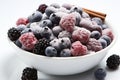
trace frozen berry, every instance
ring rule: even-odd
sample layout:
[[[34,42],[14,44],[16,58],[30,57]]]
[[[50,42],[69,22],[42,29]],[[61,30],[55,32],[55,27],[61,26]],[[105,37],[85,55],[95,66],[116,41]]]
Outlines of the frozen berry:
[[[51,29],[46,26],[47,27],[43,27],[41,30],[41,36],[49,40],[50,40],[50,39],[53,34]]]
[[[72,36],[70,32],[64,31],[63,31],[59,33],[58,38],[69,37],[67,38],[71,39],[71,35]]]
[[[20,31],[21,32],[28,26],[24,25],[18,25],[16,29]]]
[[[60,5],[57,3],[53,3],[49,6],[51,6],[55,8],[60,8]]]
[[[46,20],[42,20],[39,25],[41,26],[39,27],[43,27],[48,26],[49,28],[53,28],[53,22],[52,24],[51,20],[47,19]]]
[[[80,41],[75,41],[77,42],[73,42],[71,48],[71,52],[73,56],[79,56],[86,55],[88,50],[87,51],[87,47],[83,45],[82,44]]]
[[[77,13],[82,14],[83,11],[81,7],[77,6],[73,6],[70,10],[70,12],[79,12]]]
[[[42,18],[42,13],[38,11],[35,11],[33,14],[28,17],[28,21],[31,22],[37,22],[41,20]]]
[[[107,48],[107,44],[106,40],[100,38],[98,41],[101,43],[103,50],[106,46]]]
[[[108,28],[107,28],[102,31],[102,35],[106,35],[110,37],[112,41],[114,37],[113,34],[112,29]]]
[[[103,23],[101,19],[102,18],[95,17],[91,19],[93,20],[91,21],[95,21],[98,25],[102,25]]]
[[[46,15],[49,17],[51,14],[56,12],[56,9],[55,8],[51,6],[52,7],[47,7],[45,11]]]
[[[45,4],[41,4],[38,8],[37,10],[41,12],[42,13],[44,13],[46,8],[49,7]]]
[[[22,74],[21,80],[37,80],[38,79],[37,70],[33,68],[26,67],[23,71]]]
[[[21,25],[22,24],[26,25],[28,23],[28,19],[26,18],[20,18],[16,21],[16,25]]]
[[[83,12],[81,16],[84,18],[90,18],[89,14],[85,12]]]
[[[105,24],[104,24],[100,26],[103,28],[101,29],[105,29],[109,27]]]
[[[77,40],[81,42],[82,43],[87,43],[90,37],[90,33],[91,35],[90,31],[84,28],[80,28],[80,29],[73,31],[72,36],[72,37],[74,41]]]
[[[50,18],[45,14],[47,13],[44,13],[41,20],[45,20]]]
[[[36,44],[37,40],[33,33],[31,32],[27,32],[29,33],[25,33],[20,36],[19,40],[22,44],[25,49],[28,50],[32,50],[33,49],[35,44]]]
[[[69,32],[71,32],[75,29],[74,28],[76,21],[75,15],[71,14],[70,14],[63,16],[60,21],[60,26],[64,29]]]
[[[107,44],[107,46],[110,45],[111,41],[111,38],[106,35],[101,36],[101,38],[105,40],[106,40]]]
[[[88,50],[95,51],[96,52],[101,50],[102,48],[102,47],[101,43],[97,40],[93,38],[90,38],[87,44],[86,45],[88,49]]]
[[[71,42],[69,38],[67,37],[62,37],[64,38],[59,38],[60,43],[60,47],[63,49],[68,48],[70,48],[71,44]]]
[[[45,55],[51,57],[56,57],[57,55],[57,51],[54,47],[50,46],[48,46],[45,50]]]
[[[101,36],[100,32],[98,31],[92,31],[90,37],[92,38],[99,39]]]
[[[22,34],[30,32],[32,32],[31,28],[26,28],[20,33]]]
[[[96,79],[100,80],[104,80],[104,79],[106,76],[106,71],[104,69],[100,68],[99,67],[96,71],[95,69],[94,75]]]
[[[53,34],[57,37],[62,30],[63,29],[59,26],[56,26],[52,28],[52,30]]]
[[[60,40],[58,39],[52,39],[54,40],[50,41],[50,45],[56,49],[58,51],[62,50],[61,49],[60,44]]]
[[[73,5],[65,3],[61,5],[63,6],[61,7],[63,7],[69,10],[73,7]]]
[[[118,68],[120,64],[120,56],[115,54],[114,54],[109,57],[108,58],[106,62],[107,62],[107,66],[109,69],[113,69],[113,70]]]
[[[77,12],[72,12],[72,14],[74,14],[76,18],[76,24],[74,25],[79,26],[79,24],[81,20],[81,15]]]
[[[39,40],[35,45],[33,51],[33,53],[40,55],[45,55],[45,50],[49,45],[50,47],[49,41],[45,40],[47,39],[41,38],[43,39],[39,39]]]
[[[17,40],[21,35],[20,31],[15,28],[11,28],[7,31],[9,32],[7,33],[10,40],[13,41]]]
[[[60,57],[70,57],[71,55],[71,50],[69,49],[63,49],[60,53]]]
[[[22,46],[21,42],[18,40],[16,40],[15,43],[17,46],[21,48]]]

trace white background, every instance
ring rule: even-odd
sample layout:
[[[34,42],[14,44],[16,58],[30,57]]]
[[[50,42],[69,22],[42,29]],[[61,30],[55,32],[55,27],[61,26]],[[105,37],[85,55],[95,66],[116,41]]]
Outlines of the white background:
[[[0,80],[20,80],[20,78],[22,70],[26,65],[19,60],[15,54],[18,51],[16,51],[12,48],[11,47],[7,41],[7,31],[10,27],[14,27],[16,20],[20,17],[27,17],[38,8],[39,4],[44,3],[49,4],[54,2],[57,3],[61,4],[64,3],[68,3],[76,5],[76,4],[82,7],[83,7],[94,10],[102,12],[107,14],[107,18],[106,18],[112,25],[117,33],[118,37],[116,43],[113,47],[109,52],[105,59],[97,66],[100,67],[105,68],[107,71],[107,75],[105,80],[120,80],[120,69],[113,71],[109,71],[111,70],[106,69],[105,64],[106,66],[106,62],[105,62],[107,57],[112,54],[116,54],[120,55],[120,40],[119,36],[120,32],[120,12],[119,8],[120,4],[119,0],[18,0],[0,0]],[[94,80],[93,73],[94,69],[91,70],[84,73],[70,76],[51,76],[45,75],[41,73],[39,73],[39,80],[67,80],[65,79],[72,80]]]

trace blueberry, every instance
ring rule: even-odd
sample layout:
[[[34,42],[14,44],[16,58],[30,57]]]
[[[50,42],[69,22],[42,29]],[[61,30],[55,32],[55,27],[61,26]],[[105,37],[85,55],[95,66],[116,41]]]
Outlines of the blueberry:
[[[102,25],[103,23],[101,19],[102,18],[95,17],[91,19],[93,20],[91,21],[95,21],[98,25]]]
[[[50,15],[50,19],[53,23],[58,25],[60,21],[61,17],[57,15],[55,14],[57,13],[54,13]]]
[[[52,22],[50,21],[52,20],[47,19],[46,20],[42,20],[40,23],[40,27],[43,27],[48,26],[50,28],[54,27],[53,26]]]
[[[20,31],[21,32],[27,27],[24,25],[18,25],[16,29]]]
[[[41,20],[42,18],[42,13],[38,11],[35,11],[33,14],[28,17],[28,21],[31,22],[37,22]]]
[[[97,40],[100,42],[104,50],[105,47],[107,47],[107,43],[106,40],[102,39]]]
[[[81,16],[83,12],[83,11],[81,7],[77,6],[73,6],[70,10],[70,12],[76,12],[80,13]]]
[[[26,28],[20,33],[23,34],[28,32],[32,32],[31,28]]]
[[[47,27],[43,27],[41,30],[41,36],[49,40],[50,38],[53,34],[51,29],[46,26]]]
[[[56,3],[51,3],[53,4],[49,5],[55,8],[60,8],[60,5]]]
[[[71,52],[70,49],[63,49],[60,53],[60,57],[70,57],[71,56]]]
[[[18,40],[16,40],[15,43],[17,46],[21,48],[22,46],[21,42]]]
[[[70,48],[71,44],[71,42],[69,38],[67,37],[62,37],[64,38],[59,38],[60,42],[60,46],[62,49],[69,48]]]
[[[81,15],[77,12],[72,12],[72,14],[74,14],[76,18],[76,24],[74,25],[79,26],[79,24],[81,20]]]
[[[101,29],[105,29],[109,27],[105,24],[104,24],[100,26],[103,28]]]
[[[102,39],[106,40],[107,44],[107,47],[111,42],[111,38],[106,35],[102,35],[104,36],[101,36],[101,40]]]
[[[32,32],[31,28],[25,28],[21,33],[21,34],[29,32]]]
[[[57,51],[54,47],[50,46],[48,46],[45,50],[45,55],[51,57],[56,57],[57,55]]]
[[[45,11],[46,15],[49,17],[51,14],[56,12],[56,9],[53,7],[47,7]]]
[[[90,37],[92,38],[99,39],[101,36],[100,32],[98,31],[92,31]]]
[[[58,37],[59,33],[63,30],[62,29],[60,26],[56,26],[52,28],[52,31],[55,36]]]
[[[106,71],[104,69],[100,68],[98,69],[94,72],[94,74],[95,78],[99,80],[104,80],[104,79],[106,76]]]

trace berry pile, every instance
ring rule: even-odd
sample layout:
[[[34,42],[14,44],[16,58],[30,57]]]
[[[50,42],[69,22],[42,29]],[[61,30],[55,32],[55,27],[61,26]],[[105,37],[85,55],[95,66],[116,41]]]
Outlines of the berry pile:
[[[114,38],[112,31],[100,18],[96,17],[92,17],[87,14],[82,8],[78,6],[74,6],[69,4],[64,4],[61,6],[58,4],[50,4],[52,5],[41,4],[36,11],[26,18],[19,18],[16,22],[16,27],[10,28],[8,31],[8,36],[10,40],[14,42],[17,46],[23,49],[31,52],[35,54],[48,56],[53,57],[61,57],[80,56],[85,55],[92,51],[96,52],[101,50],[107,47],[111,43]]]

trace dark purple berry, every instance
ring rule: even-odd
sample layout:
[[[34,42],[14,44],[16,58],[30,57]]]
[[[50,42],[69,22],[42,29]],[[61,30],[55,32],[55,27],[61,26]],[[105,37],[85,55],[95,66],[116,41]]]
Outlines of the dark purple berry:
[[[101,38],[105,40],[106,40],[107,44],[107,46],[110,45],[111,41],[111,38],[106,35],[101,36]]]
[[[56,57],[57,55],[57,51],[54,47],[50,46],[48,46],[45,50],[45,55],[51,57]]]
[[[69,49],[63,49],[60,53],[60,57],[70,57],[71,55],[71,50]]]
[[[92,31],[90,37],[92,38],[99,39],[101,36],[100,32],[98,31]]]
[[[104,50],[105,47],[107,47],[107,43],[106,40],[102,39],[97,40],[100,42]]]
[[[40,23],[40,27],[43,27],[48,26],[50,28],[54,27],[53,26],[53,22],[52,24],[51,20],[47,19],[46,20],[42,20]]]
[[[49,7],[45,4],[41,4],[37,10],[41,12],[42,13],[44,13],[46,8]]]

